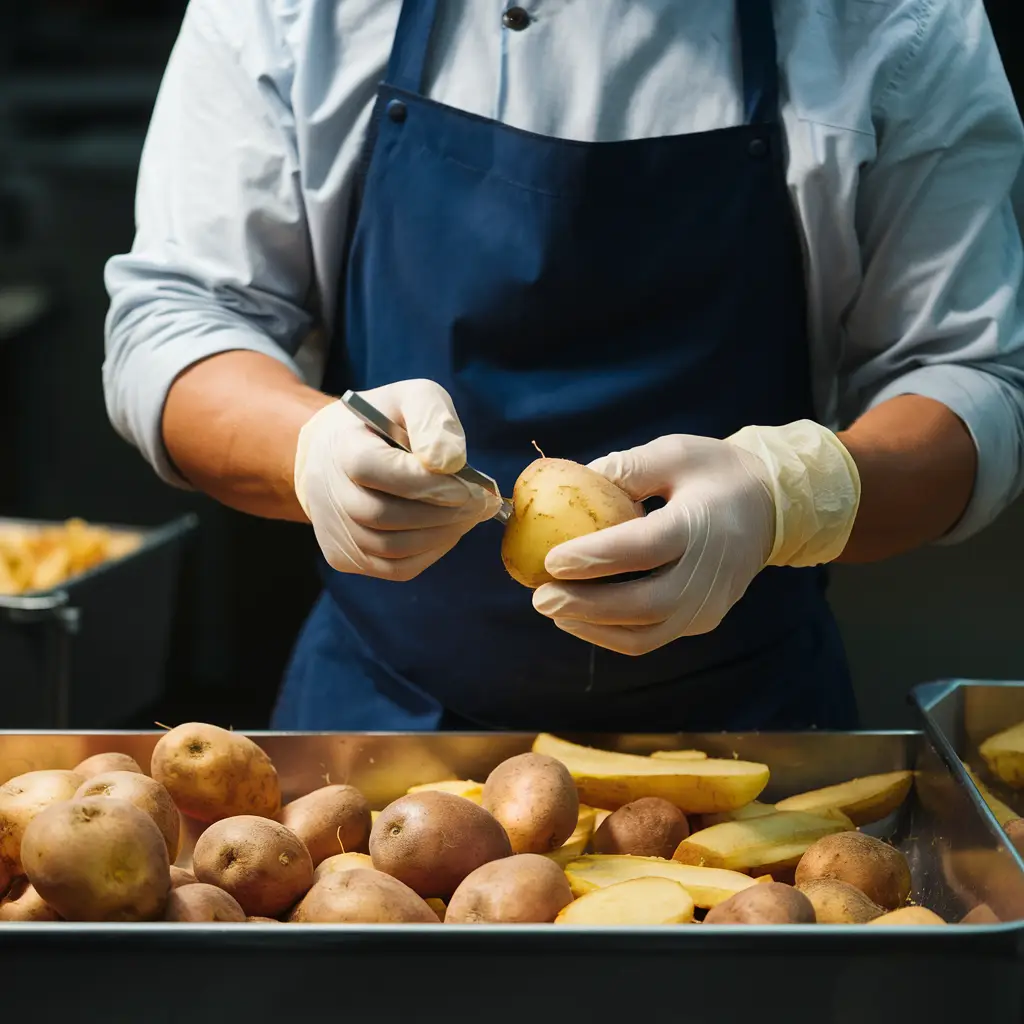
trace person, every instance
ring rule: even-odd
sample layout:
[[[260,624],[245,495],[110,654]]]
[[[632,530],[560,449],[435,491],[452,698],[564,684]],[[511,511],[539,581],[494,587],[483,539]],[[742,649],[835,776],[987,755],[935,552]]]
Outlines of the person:
[[[1024,475],[1024,331],[1021,313],[1022,239],[1011,205],[1024,134],[980,0],[784,3],[767,0],[536,0],[502,10],[470,0],[191,0],[163,81],[141,161],[134,247],[110,260],[104,391],[112,423],[167,480],[253,514],[312,523],[325,586],[295,646],[272,720],[274,728],[329,730],[537,729],[638,731],[853,728],[857,711],[840,637],[826,598],[828,563],[879,560],[922,545],[960,542],[986,527],[1020,492]],[[452,476],[466,461],[494,477],[505,495],[534,456],[533,440],[548,454],[590,465],[646,506],[646,516],[560,545],[546,559],[553,581],[530,593],[503,570],[496,498]],[[387,447],[337,399],[352,388],[408,429],[413,454]]]

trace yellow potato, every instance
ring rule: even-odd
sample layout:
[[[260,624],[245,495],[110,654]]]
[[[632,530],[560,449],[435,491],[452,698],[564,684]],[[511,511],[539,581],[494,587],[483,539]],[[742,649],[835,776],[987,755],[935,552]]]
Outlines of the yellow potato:
[[[1013,788],[1024,788],[1024,721],[987,738],[979,747],[979,752],[992,773],[1002,781]]]
[[[885,913],[885,909],[877,905],[858,889],[852,885],[835,879],[814,879],[805,882],[798,887],[811,902],[814,907],[818,924],[864,924]]]
[[[23,873],[21,859],[21,845],[25,830],[34,817],[50,806],[71,799],[84,780],[78,773],[60,770],[39,770],[28,772],[9,780],[0,787],[0,889],[4,889],[11,879]]]
[[[696,906],[707,909],[713,907],[741,891],[758,883],[753,878],[738,872],[722,869],[688,866],[672,860],[624,855],[586,855],[568,864],[564,870],[573,894],[577,897],[591,891],[634,878],[645,877],[663,877],[677,882],[687,889]]]
[[[710,910],[704,918],[704,925],[760,925],[783,924],[815,924],[815,908],[806,896],[793,887],[780,883],[772,882],[751,887],[740,892]]]
[[[689,749],[682,749],[680,750],[661,750],[653,752],[650,756],[655,759],[670,760],[699,760],[707,757],[706,753],[702,751]]]
[[[687,889],[679,883],[663,877],[648,876],[631,879],[589,892],[566,906],[555,919],[555,924],[582,926],[656,926],[688,923],[693,921],[694,903]]]
[[[992,792],[968,765],[964,762],[963,767],[985,802],[1001,826],[1005,828],[1008,823],[1021,817],[1016,812]]]
[[[505,527],[502,545],[502,559],[511,577],[526,587],[534,589],[553,579],[545,568],[546,555],[556,546],[580,536],[641,517],[643,511],[628,495],[606,478],[583,465],[562,459],[542,457],[527,466],[516,482],[513,493],[514,512]]]
[[[739,760],[708,758],[676,761],[594,750],[541,734],[534,742],[533,751],[546,753],[565,764],[576,783],[580,800],[592,806],[613,810],[643,797],[660,797],[675,805],[686,814],[726,811],[748,804],[762,792],[770,779],[767,765]]]
[[[870,926],[923,926],[946,925],[945,921],[938,915],[926,908],[918,906],[906,906],[889,912],[873,919],[866,924]]]
[[[410,794],[428,791],[439,791],[446,792],[469,799],[478,804],[482,802],[484,784],[469,780],[444,780],[438,782],[423,784],[410,787],[406,792]]]
[[[730,811],[700,815],[700,828],[707,828],[713,825],[720,824],[731,821],[737,821],[766,816],[772,814],[777,813],[775,805],[754,800],[747,804]]]
[[[592,807],[581,804],[579,810],[577,825],[573,833],[560,848],[545,855],[562,867],[584,854],[595,829],[595,823],[599,814],[608,814],[612,812],[601,812]]]
[[[887,910],[894,910],[904,904],[911,890],[911,876],[908,863],[901,852],[888,844],[860,832],[845,832],[822,837],[808,848],[797,866],[795,877],[797,885],[801,887],[811,880],[823,878],[843,881],[856,887],[875,903]]]
[[[799,794],[777,802],[775,806],[778,811],[796,811],[818,814],[834,809],[844,814],[857,826],[872,823],[886,817],[901,805],[909,792],[913,779],[912,771],[897,771],[858,778],[841,784]]]
[[[782,812],[760,817],[715,825],[695,833],[679,844],[672,858],[680,862],[698,866],[723,868],[745,872],[769,873],[795,866],[809,847],[822,837],[853,828],[852,822],[797,812]]]
[[[314,884],[327,874],[357,868],[373,868],[372,858],[367,854],[355,852],[334,855],[323,860],[316,867],[314,873]]]

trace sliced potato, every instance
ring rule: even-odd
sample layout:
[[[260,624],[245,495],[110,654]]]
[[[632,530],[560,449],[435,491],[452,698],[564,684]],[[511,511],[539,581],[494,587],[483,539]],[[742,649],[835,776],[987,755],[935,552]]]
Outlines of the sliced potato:
[[[745,820],[765,816],[776,813],[775,805],[754,800],[749,803],[730,811],[701,815],[700,824],[702,828],[731,821]]]
[[[794,811],[818,814],[834,809],[840,811],[858,826],[881,820],[898,808],[906,798],[913,780],[913,772],[904,770],[862,777],[840,784],[795,795],[776,803],[776,809],[781,812]]]
[[[662,877],[647,876],[630,879],[587,893],[566,906],[555,919],[555,924],[585,926],[654,926],[689,923],[693,920],[694,902],[686,888],[679,883]]]
[[[984,801],[996,818],[1001,827],[1005,827],[1009,822],[1021,817],[1016,812],[994,794],[968,765],[964,762],[963,766],[967,774],[978,790]]]
[[[418,785],[408,788],[407,793],[414,793],[426,791],[441,791],[446,792],[469,799],[478,804],[482,803],[483,784],[469,780],[443,780],[443,781]]]
[[[941,917],[925,907],[917,906],[905,906],[884,914],[867,922],[867,926],[924,926],[945,925],[946,923]]]
[[[851,821],[797,812],[780,812],[775,814],[712,826],[695,833],[679,844],[673,858],[680,863],[764,874],[795,866],[809,846],[824,836],[854,829]]]
[[[667,760],[598,750],[573,744],[541,733],[534,742],[534,751],[549,754],[566,765],[576,782],[581,801],[594,806],[614,810],[641,797],[654,796],[668,800],[685,813],[709,813],[731,810],[749,803],[761,793],[769,780],[769,768],[763,764],[730,759],[704,759]]]
[[[707,758],[707,754],[703,751],[690,749],[683,749],[681,750],[661,750],[653,752],[650,756],[655,759],[670,760],[698,760]]]
[[[599,812],[593,807],[581,804],[579,808],[577,827],[573,833],[560,848],[545,855],[563,867],[571,861],[583,855],[595,829],[595,822]],[[600,812],[606,816],[612,812]]]
[[[1024,788],[1024,721],[991,736],[980,745],[979,752],[992,773],[1005,783],[1014,788]]]
[[[573,894],[578,897],[592,891],[631,879],[643,877],[663,877],[677,882],[686,888],[696,906],[706,909],[713,907],[748,887],[757,884],[753,878],[738,872],[720,869],[689,866],[675,861],[625,855],[587,855],[568,864],[564,870]]]

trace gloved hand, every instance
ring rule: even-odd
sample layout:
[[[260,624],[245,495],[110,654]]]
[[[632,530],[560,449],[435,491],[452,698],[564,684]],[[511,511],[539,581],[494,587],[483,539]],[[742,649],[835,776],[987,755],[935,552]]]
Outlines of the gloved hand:
[[[544,565],[558,582],[545,584],[534,592],[534,607],[565,631],[599,646],[630,656],[646,653],[682,636],[713,631],[764,565],[813,565],[836,558],[846,544],[860,502],[860,480],[852,458],[834,433],[808,420],[781,427],[748,427],[726,440],[686,435],[666,436],[630,451],[613,453],[590,464],[638,501],[660,495],[667,504],[642,518],[572,540],[551,550]],[[643,579],[603,585],[587,582],[611,575],[656,570]]]
[[[463,430],[448,393],[433,381],[410,379],[361,393],[408,432],[413,454],[388,446],[338,400],[317,412],[301,429],[295,458],[294,481],[296,497],[310,521],[325,559],[337,570],[396,581],[411,580],[449,551],[470,528],[492,517],[500,507],[500,499],[451,475],[466,465],[466,445]]]

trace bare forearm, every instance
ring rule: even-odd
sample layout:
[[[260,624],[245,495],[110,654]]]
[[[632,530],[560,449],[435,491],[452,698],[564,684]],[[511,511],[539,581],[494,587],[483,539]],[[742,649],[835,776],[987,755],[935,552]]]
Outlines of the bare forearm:
[[[921,396],[907,395],[894,398],[865,413],[848,430],[838,435],[854,458],[861,476],[862,492],[859,512],[849,542],[838,562],[867,562],[880,560],[935,541],[949,531],[961,517],[972,495],[976,469],[976,450],[972,438],[961,420],[943,404]]]
[[[234,351],[215,356],[191,367],[174,382],[166,401],[162,423],[164,442],[171,460],[190,484],[226,505],[260,517],[305,521],[305,516],[295,496],[293,478],[295,450],[300,429],[315,412],[331,402],[333,398],[303,384],[285,366],[264,355],[245,351]]]

